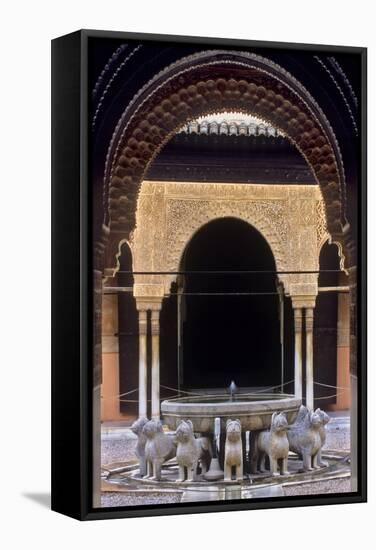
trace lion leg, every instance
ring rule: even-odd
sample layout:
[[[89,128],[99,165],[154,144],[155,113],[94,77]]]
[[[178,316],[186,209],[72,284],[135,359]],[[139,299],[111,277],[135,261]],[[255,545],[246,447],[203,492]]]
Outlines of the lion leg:
[[[263,451],[261,454],[260,452],[260,457],[259,466],[258,470],[262,473],[265,473],[266,471],[265,463],[266,455]]]
[[[243,465],[241,461],[241,464],[237,466],[236,467],[236,480],[240,481],[243,480]]]
[[[278,461],[270,456],[269,455],[270,467],[270,474],[273,476],[277,476],[279,475],[278,468]]]
[[[313,469],[311,463],[312,465],[312,461],[311,456],[309,453],[305,452],[303,454],[303,467],[304,471],[312,471]]]
[[[312,465],[313,469],[320,469],[320,466],[318,464],[318,454],[317,452],[314,456],[313,454],[312,461]]]
[[[185,467],[179,465],[179,471],[178,480],[177,478],[176,482],[183,482],[185,479]]]
[[[193,463],[190,468],[186,469],[188,470],[187,481],[190,482],[196,481],[195,480],[197,466],[197,462],[195,463]]]
[[[321,452],[321,448],[318,452],[317,460],[317,464],[321,467],[327,467],[329,466],[328,462],[322,460]]]
[[[156,460],[153,464],[153,476],[149,479],[159,481],[161,480],[161,469],[162,465],[161,461]]]
[[[139,473],[141,477],[142,477],[146,476],[147,472],[147,469],[145,457],[140,457],[139,460]]]
[[[153,465],[151,461],[147,461],[146,466],[147,469],[146,478],[150,478],[149,479],[153,476]]]
[[[288,457],[286,457],[282,459],[282,468],[281,475],[288,475],[291,473],[288,470]]]
[[[224,480],[227,481],[231,481],[232,477],[232,467],[226,464],[225,463],[224,474]]]

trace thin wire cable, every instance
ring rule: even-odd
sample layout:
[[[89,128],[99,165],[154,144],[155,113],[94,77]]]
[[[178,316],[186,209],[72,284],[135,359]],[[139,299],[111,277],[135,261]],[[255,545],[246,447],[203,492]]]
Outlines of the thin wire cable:
[[[346,391],[337,392],[337,393],[327,396],[320,397],[316,397],[313,399],[318,400],[330,399],[341,395],[345,393],[346,393],[347,389]]]
[[[117,271],[117,273],[122,273],[136,275],[210,275],[227,274],[231,275],[236,274],[242,275],[257,274],[308,274],[331,273],[339,273],[343,271],[340,269],[323,269],[321,270],[303,270],[299,271],[293,270],[282,271],[274,270],[216,270],[176,271],[143,271],[121,270]]]
[[[119,394],[112,396],[101,396],[101,398],[106,399],[115,399],[120,398],[135,392],[138,391],[139,388],[138,387],[136,388],[131,390],[127,392],[121,393],[123,394]]]
[[[167,396],[159,399],[162,401],[165,399],[174,399],[180,397],[182,393],[193,397],[224,397],[228,394],[210,394],[190,392],[188,391],[164,385],[160,385],[161,388],[176,392],[173,396]],[[279,385],[273,386],[259,390],[255,390],[251,392],[241,393],[237,394],[240,398],[242,396],[247,397],[254,395],[260,395],[269,393],[273,390],[284,387],[294,382],[294,378]],[[314,381],[315,384],[319,386],[342,390],[342,391],[336,393],[329,396],[315,397],[315,400],[326,399],[332,398],[345,393],[351,389],[349,387],[335,386]],[[139,399],[121,399],[125,396],[138,391],[139,387],[126,392],[112,396],[101,396],[101,398],[106,400],[113,399],[117,399],[121,402],[137,403]]]
[[[335,389],[348,390],[351,388],[347,387],[335,386],[327,384],[316,382],[314,380],[314,384],[324,387],[332,388]]]

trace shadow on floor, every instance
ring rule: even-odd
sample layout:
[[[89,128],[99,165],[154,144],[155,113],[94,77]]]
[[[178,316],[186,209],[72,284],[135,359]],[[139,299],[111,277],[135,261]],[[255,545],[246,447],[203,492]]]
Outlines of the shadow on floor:
[[[23,493],[22,497],[23,496],[29,499],[46,508],[51,508],[51,494],[49,493]]]

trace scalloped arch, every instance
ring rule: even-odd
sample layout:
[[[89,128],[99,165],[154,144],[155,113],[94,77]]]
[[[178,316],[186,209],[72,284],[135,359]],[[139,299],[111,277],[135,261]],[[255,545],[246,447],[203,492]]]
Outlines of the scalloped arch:
[[[259,116],[284,132],[305,158],[321,188],[325,204],[328,229],[333,239],[343,242],[343,227],[348,225],[344,215],[346,198],[343,166],[340,151],[334,134],[324,114],[306,89],[290,74],[270,60],[251,53],[214,50],[183,58],[157,75],[141,89],[126,109],[117,126],[108,151],[104,182],[104,226],[121,238],[127,237],[134,227],[138,195],[143,178],[150,164],[162,148],[179,129],[190,120],[213,112],[238,111]]]

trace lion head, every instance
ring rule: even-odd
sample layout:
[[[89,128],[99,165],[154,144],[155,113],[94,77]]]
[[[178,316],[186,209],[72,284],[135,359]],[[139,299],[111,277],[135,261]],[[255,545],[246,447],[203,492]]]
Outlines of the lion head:
[[[142,430],[142,433],[149,439],[153,439],[158,432],[163,432],[163,427],[161,422],[159,421],[154,420],[150,420],[145,423],[145,424]]]
[[[228,440],[234,442],[238,441],[241,437],[241,423],[239,419],[233,420],[229,419],[226,424],[226,432]]]
[[[143,429],[143,428],[148,421],[148,419],[144,417],[141,417],[134,421],[131,427],[132,432],[136,435],[140,435]]]
[[[316,429],[322,426],[322,421],[320,415],[314,411],[310,411],[309,414],[309,421],[311,426]]]
[[[182,442],[186,442],[188,441],[194,437],[193,432],[193,425],[191,421],[192,420],[182,420],[178,426],[176,430],[176,437],[177,441]]]
[[[316,413],[320,418],[322,425],[325,426],[330,420],[330,418],[328,414],[324,411],[319,408],[318,407],[315,411],[315,415]]]
[[[286,417],[284,413],[279,413],[275,412],[272,416],[271,425],[271,430],[275,432],[283,432],[287,430],[288,428],[288,422]]]

